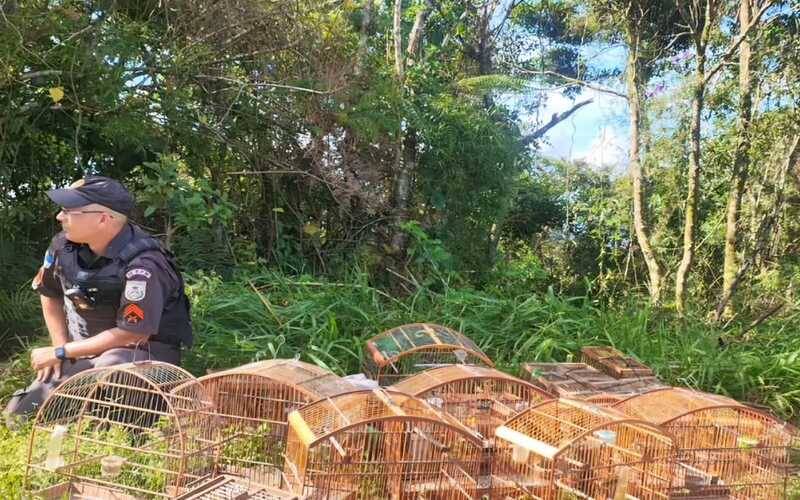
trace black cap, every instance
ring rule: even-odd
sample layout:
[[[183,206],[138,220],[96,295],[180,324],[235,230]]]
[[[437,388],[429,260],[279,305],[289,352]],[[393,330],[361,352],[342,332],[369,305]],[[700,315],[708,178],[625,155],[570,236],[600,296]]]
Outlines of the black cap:
[[[130,215],[134,205],[134,199],[130,192],[119,182],[111,178],[100,176],[88,176],[83,179],[77,181],[68,188],[50,190],[47,194],[52,201],[61,207],[69,209],[81,207],[93,203],[99,204],[126,216]]]

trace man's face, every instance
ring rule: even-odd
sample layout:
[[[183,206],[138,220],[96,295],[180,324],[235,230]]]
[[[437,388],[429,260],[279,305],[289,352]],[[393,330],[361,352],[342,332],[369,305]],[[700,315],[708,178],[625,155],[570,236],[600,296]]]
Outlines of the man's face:
[[[70,209],[62,208],[60,212],[56,215],[56,219],[61,223],[67,239],[76,243],[87,243],[105,228],[112,216],[105,207],[95,204],[86,205],[86,206]]]

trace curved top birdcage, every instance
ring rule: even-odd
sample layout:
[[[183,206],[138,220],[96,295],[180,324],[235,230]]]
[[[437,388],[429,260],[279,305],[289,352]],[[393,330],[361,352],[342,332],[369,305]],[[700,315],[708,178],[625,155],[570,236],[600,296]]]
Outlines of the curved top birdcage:
[[[293,359],[275,359],[252,363],[204,376],[197,380],[205,389],[214,406],[214,411],[220,418],[221,440],[220,463],[224,471],[245,478],[251,482],[277,488],[282,484],[283,455],[287,429],[287,417],[290,412],[319,399],[340,393],[356,390],[355,386],[329,371],[314,365]],[[181,393],[182,387],[175,390]]]
[[[776,423],[777,419],[767,414],[744,405],[736,400],[724,396],[696,391],[684,388],[668,387],[630,396],[614,405],[614,408],[626,414],[661,425],[670,425],[694,414],[712,411],[716,409],[728,409],[738,414],[764,422]]]
[[[268,380],[297,392],[307,402],[344,392],[356,390],[355,386],[330,371],[312,364],[292,359],[271,359],[252,363],[203,376],[197,380],[206,387],[219,383],[251,380],[255,378],[264,381]],[[215,397],[219,394],[215,391],[209,391],[209,395]]]
[[[794,427],[770,414],[745,405],[729,397],[682,388],[674,387],[656,390],[630,397],[614,405],[614,409],[643,420],[655,423],[671,430],[675,435],[678,447],[695,446],[699,435],[706,435],[715,440],[714,446],[721,448],[724,442],[729,447],[745,446],[749,443],[757,442],[770,447],[791,447],[798,433]],[[719,432],[724,427],[728,432]],[[678,429],[688,429],[684,433]]]
[[[346,498],[353,499],[430,497],[444,499],[477,497],[478,481],[484,459],[484,440],[453,417],[432,407],[424,401],[399,392],[376,389],[343,394],[320,400],[290,414],[285,473],[293,492],[313,498]]]
[[[386,331],[367,341],[365,346],[364,365],[365,374],[383,386],[390,385],[420,371],[441,366],[463,364],[493,367],[494,363],[489,359],[471,339],[456,331],[440,325],[425,323],[414,323],[400,326]]]
[[[542,401],[553,399],[547,392],[527,382],[492,368],[463,365],[451,365],[423,371],[393,385],[391,389],[417,397],[457,418],[461,422],[489,439],[493,439],[494,429],[512,416]]]
[[[166,363],[146,361],[92,369],[81,372],[62,383],[45,401],[36,416],[30,441],[25,487],[46,498],[51,494],[58,496],[76,485],[90,485],[94,488],[109,488],[113,491],[123,490],[136,495],[165,496],[175,495],[188,483],[210,472],[213,468],[216,426],[211,410],[212,404],[202,387],[187,371]],[[172,389],[183,386],[182,394],[173,394]]]
[[[656,425],[630,416],[611,408],[604,408],[580,401],[563,399],[544,401],[512,418],[502,426],[535,439],[547,445],[541,448],[549,451],[552,456],[558,455],[583,438],[599,430],[615,427],[627,427],[639,433],[657,436],[657,441],[667,449],[672,448],[672,438]]]
[[[793,427],[773,416],[745,405],[727,397],[681,388],[667,388],[630,397],[616,404],[614,408],[634,417],[654,423],[669,431],[674,437],[680,460],[710,478],[720,478],[733,492],[734,498],[784,498],[786,484],[785,477],[792,467],[791,454],[797,434]]]
[[[560,399],[543,402],[517,415],[496,430],[498,452],[493,471],[493,490],[503,494],[524,495],[530,498],[559,498],[563,494],[592,499],[633,498],[665,499],[669,497],[670,483],[674,467],[672,438],[656,425],[632,418],[617,411],[599,407],[580,401]]]
[[[482,438],[451,416],[433,407],[421,399],[391,390],[378,389],[354,391],[319,400],[297,411],[295,419],[299,417],[304,421],[312,437],[309,441],[311,445],[324,440],[333,434],[361,425],[389,419],[412,420],[424,420],[451,427],[464,438],[478,445],[482,444]]]

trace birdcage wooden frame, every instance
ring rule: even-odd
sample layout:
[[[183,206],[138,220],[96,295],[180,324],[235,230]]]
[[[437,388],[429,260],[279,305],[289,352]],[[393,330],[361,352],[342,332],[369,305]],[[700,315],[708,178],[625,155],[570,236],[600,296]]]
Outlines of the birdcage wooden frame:
[[[493,442],[495,429],[513,416],[533,405],[553,398],[549,393],[527,382],[492,368],[462,365],[452,365],[424,371],[403,380],[389,387],[393,390],[423,399],[432,406],[444,411],[485,438]]]
[[[28,447],[28,457],[23,488],[35,497],[49,499],[62,498],[64,494],[107,498],[174,497],[190,482],[213,472],[218,443],[214,418],[210,410],[212,406],[201,385],[186,371],[170,364],[147,361],[92,369],[81,372],[63,382],[44,402],[35,418]],[[179,384],[185,388],[181,396],[170,392]]]
[[[319,399],[340,393],[354,391],[356,387],[340,377],[323,368],[297,360],[276,359],[257,362],[203,376],[198,380],[214,405],[214,412],[219,418],[222,442],[219,461],[222,470],[266,487],[278,487],[285,482],[282,477],[288,413]]]
[[[600,392],[584,398],[582,400],[590,404],[602,407],[611,407],[630,396],[626,394],[621,394]]]
[[[366,342],[365,347],[363,369],[365,374],[383,386],[389,386],[415,373],[440,366],[461,364],[494,367],[494,363],[482,352],[472,340],[460,333],[444,326],[428,323],[416,323],[399,326],[381,333]]]
[[[414,499],[419,498],[446,500],[479,498],[479,489],[488,490],[488,484],[480,484],[485,463],[484,441],[479,436],[450,416],[434,408],[422,400],[399,392],[377,389],[352,392],[320,400],[290,414],[285,475],[289,480],[290,491],[306,498],[364,500],[378,498]]]
[[[594,346],[590,347],[582,347],[581,352],[582,362],[599,370],[614,378],[621,379],[650,377],[654,376],[653,370],[631,356],[627,356],[615,348],[607,346]]]
[[[176,498],[176,500],[298,500],[297,495],[292,494],[286,490],[266,486],[251,482],[248,478],[235,475],[221,474],[215,474],[187,485],[187,492]]]
[[[604,406],[610,403],[613,396],[617,397],[621,400],[633,395],[667,387],[655,376],[630,377],[626,378],[615,378],[585,363],[524,363],[521,368],[523,378],[557,397],[587,401],[591,400],[600,403]]]
[[[552,500],[563,496],[590,499],[668,499],[674,466],[674,450],[672,438],[655,425],[629,417],[619,412],[574,400],[560,399],[540,403],[512,418],[496,431],[498,451],[495,460],[492,481],[492,498],[527,498]]]
[[[730,398],[682,388],[666,388],[630,397],[614,405],[615,409],[632,416],[658,425],[674,436],[679,461],[682,465],[677,472],[674,496],[727,495],[726,498],[775,500],[785,498],[789,475],[791,449],[798,434],[793,427],[766,413],[744,405]]]

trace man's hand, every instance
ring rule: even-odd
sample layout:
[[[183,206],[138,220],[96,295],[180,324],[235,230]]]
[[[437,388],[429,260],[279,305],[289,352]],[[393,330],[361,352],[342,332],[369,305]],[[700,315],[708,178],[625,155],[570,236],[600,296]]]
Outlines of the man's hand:
[[[42,347],[33,349],[31,353],[31,367],[38,372],[45,368],[49,368],[58,365],[60,374],[60,367],[61,361],[55,355],[55,347]]]
[[[59,362],[52,366],[48,366],[37,371],[36,380],[46,384],[51,378],[55,381],[61,378],[61,363],[59,359]]]

